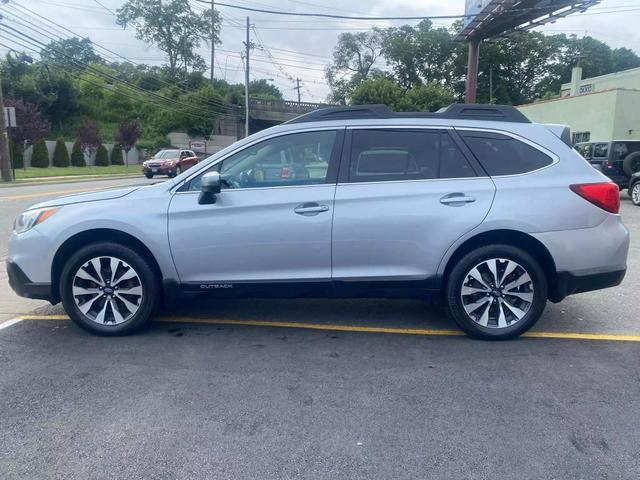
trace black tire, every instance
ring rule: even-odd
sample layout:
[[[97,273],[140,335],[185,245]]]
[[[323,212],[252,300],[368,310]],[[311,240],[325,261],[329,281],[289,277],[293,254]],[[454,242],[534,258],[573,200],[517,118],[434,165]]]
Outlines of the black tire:
[[[631,198],[632,202],[635,206],[640,206],[640,181],[635,181],[629,188],[629,194]]]
[[[80,249],[69,258],[62,270],[59,284],[61,300],[66,311],[71,319],[80,327],[94,334],[105,336],[115,336],[131,334],[143,327],[154,315],[160,302],[160,280],[148,260],[132,249],[122,245],[108,242],[102,242],[89,245]],[[100,324],[85,315],[76,304],[72,291],[74,278],[79,269],[92,258],[107,256],[116,258],[125,262],[134,269],[142,287],[142,296],[136,312],[122,323],[116,325],[107,323]]]
[[[453,268],[449,274],[445,288],[445,303],[449,314],[458,326],[471,337],[486,340],[505,340],[515,338],[530,329],[538,320],[542,314],[546,305],[548,288],[546,276],[538,261],[521,249],[508,245],[491,245],[478,248],[464,255]],[[529,308],[521,319],[514,323],[502,328],[486,327],[473,320],[465,311],[461,295],[463,283],[471,270],[484,261],[495,258],[504,259],[513,261],[522,266],[530,276],[533,289],[533,298]]]
[[[154,174],[152,173],[146,173],[144,174],[146,178],[150,179],[153,178]]]
[[[626,175],[630,177],[636,173],[640,171],[640,151],[630,153],[624,160],[623,163],[623,169]]]

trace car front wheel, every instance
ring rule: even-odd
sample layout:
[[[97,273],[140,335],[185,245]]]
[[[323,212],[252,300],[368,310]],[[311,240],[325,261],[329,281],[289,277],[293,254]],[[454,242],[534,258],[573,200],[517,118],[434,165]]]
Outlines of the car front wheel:
[[[630,189],[630,194],[633,205],[640,206],[640,181],[638,181],[634,183]]]
[[[71,256],[63,268],[60,279],[60,293],[64,308],[74,322],[86,330],[99,335],[122,335],[131,333],[139,329],[154,315],[159,299],[159,281],[153,269],[145,258],[132,249],[122,245],[104,242],[90,245],[80,249]]]
[[[517,337],[532,327],[541,316],[546,304],[547,294],[547,282],[544,272],[537,261],[521,249],[507,245],[492,245],[478,248],[468,253],[461,258],[450,273],[446,287],[446,302],[449,313],[458,326],[472,337],[489,340],[503,340]]]

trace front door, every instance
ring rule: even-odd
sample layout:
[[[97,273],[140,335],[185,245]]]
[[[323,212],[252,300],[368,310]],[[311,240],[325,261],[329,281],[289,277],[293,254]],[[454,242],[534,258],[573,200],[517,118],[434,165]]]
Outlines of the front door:
[[[214,166],[221,174],[223,187],[214,204],[202,205],[198,203],[201,175],[191,180],[185,191],[174,194],[169,209],[169,241],[182,286],[194,288],[234,288],[234,284],[250,282],[256,283],[330,281],[331,275],[331,232],[338,159],[344,133],[340,130],[321,130],[282,135],[262,141],[233,154]]]
[[[371,281],[412,281],[429,288],[436,276],[439,264],[448,248],[460,237],[480,224],[490,209],[495,190],[492,180],[485,175],[473,159],[467,159],[448,130],[426,129],[352,129],[347,136],[344,159],[348,159],[341,168],[336,194],[333,233],[333,279],[344,282]]]

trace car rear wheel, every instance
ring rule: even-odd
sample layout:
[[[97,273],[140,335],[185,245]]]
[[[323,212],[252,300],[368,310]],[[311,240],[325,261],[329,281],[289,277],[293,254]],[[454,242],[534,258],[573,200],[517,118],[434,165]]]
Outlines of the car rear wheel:
[[[624,159],[623,164],[623,169],[626,175],[630,177],[634,175],[635,173],[640,172],[640,152],[632,152]]]
[[[60,279],[60,293],[65,310],[76,324],[88,331],[101,335],[122,335],[131,333],[142,327],[153,315],[159,302],[159,280],[146,259],[135,251],[125,246],[104,242],[90,245],[80,249],[65,264]]]
[[[630,194],[633,205],[640,206],[640,181],[637,181],[632,185],[630,189]]]
[[[472,337],[489,340],[503,340],[517,337],[532,327],[540,317],[546,305],[547,293],[547,282],[544,272],[537,261],[521,249],[507,245],[494,245],[479,248],[468,253],[461,258],[450,273],[446,287],[446,302],[450,315],[460,328]]]

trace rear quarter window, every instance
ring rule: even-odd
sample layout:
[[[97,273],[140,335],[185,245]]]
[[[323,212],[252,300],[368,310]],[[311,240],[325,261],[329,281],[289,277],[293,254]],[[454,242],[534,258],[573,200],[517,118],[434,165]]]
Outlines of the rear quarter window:
[[[461,131],[460,134],[466,144],[489,175],[493,176],[523,174],[534,171],[552,164],[554,159],[539,150],[519,140],[505,135],[487,132],[481,132]]]

